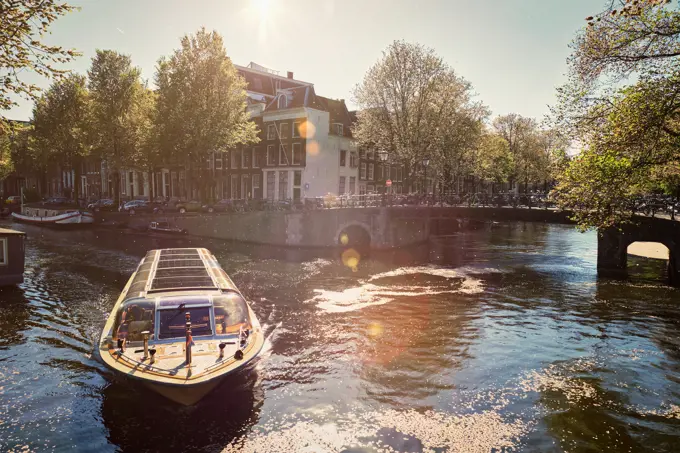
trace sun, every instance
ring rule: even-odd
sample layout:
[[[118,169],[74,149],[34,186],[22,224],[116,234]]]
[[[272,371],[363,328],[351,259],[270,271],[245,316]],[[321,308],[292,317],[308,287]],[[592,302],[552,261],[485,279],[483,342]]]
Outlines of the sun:
[[[261,17],[266,17],[267,14],[269,9],[270,0],[251,0],[253,4],[253,5],[256,9]]]

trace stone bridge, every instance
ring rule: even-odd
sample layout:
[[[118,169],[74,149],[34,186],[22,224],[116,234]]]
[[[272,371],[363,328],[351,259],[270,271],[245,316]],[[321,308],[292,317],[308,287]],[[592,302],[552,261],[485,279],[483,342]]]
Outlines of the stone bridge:
[[[407,206],[328,209],[304,211],[261,211],[207,215],[176,215],[172,219],[177,226],[187,229],[192,235],[221,239],[281,246],[310,247],[357,247],[377,249],[388,249],[407,246],[425,242],[432,236],[450,234],[458,231],[461,219],[481,221],[524,221],[554,223],[572,223],[567,212],[542,209]],[[663,243],[669,250],[670,256],[668,273],[672,284],[680,286],[680,222],[656,218],[638,217],[635,225],[627,225],[621,229],[612,228],[598,234],[598,271],[625,270],[627,263],[627,246],[636,241],[647,241]],[[131,217],[117,213],[104,215],[126,219],[131,226],[144,227],[152,219],[148,216],[137,216]]]
[[[221,239],[284,246],[317,247],[359,246],[377,249],[387,249],[412,245],[427,241],[431,235],[446,234],[456,231],[460,219],[481,220],[506,220],[556,222],[569,222],[566,214],[548,210],[499,208],[409,206],[405,207],[378,207],[327,209],[303,211],[260,211],[207,215],[180,215],[170,216],[176,225],[187,230],[193,235]],[[123,218],[132,226],[143,227],[152,219],[148,216],[137,216],[131,217],[117,213],[102,215],[106,217]]]
[[[680,287],[680,222],[661,218],[635,217],[633,224],[627,224],[619,228],[611,228],[598,232],[598,253],[597,266],[599,271],[625,271],[627,264],[627,249],[630,244],[640,241],[661,243],[669,249],[668,276],[671,285]]]

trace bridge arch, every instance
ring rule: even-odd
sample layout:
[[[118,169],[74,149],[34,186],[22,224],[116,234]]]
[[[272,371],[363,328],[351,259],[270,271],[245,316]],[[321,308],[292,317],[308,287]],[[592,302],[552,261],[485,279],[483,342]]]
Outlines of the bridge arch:
[[[356,221],[351,221],[342,224],[337,230],[335,234],[336,244],[342,247],[345,247],[367,249],[371,247],[372,238],[370,226],[362,222]]]
[[[668,273],[669,283],[674,286],[680,286],[680,222],[663,219],[645,218],[647,219],[638,219],[638,223],[626,225],[620,228],[609,228],[598,232],[598,270],[618,270],[623,271],[627,270],[628,248],[631,244],[638,242],[650,242],[662,244],[667,248],[669,253],[668,262]]]

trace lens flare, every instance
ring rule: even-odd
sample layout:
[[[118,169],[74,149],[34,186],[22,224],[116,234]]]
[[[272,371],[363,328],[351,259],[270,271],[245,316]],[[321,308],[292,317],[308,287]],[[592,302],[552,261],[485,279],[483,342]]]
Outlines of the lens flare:
[[[319,146],[317,142],[313,140],[312,140],[307,143],[307,151],[308,155],[313,156],[315,156],[319,154]]]
[[[310,139],[314,137],[315,135],[315,125],[307,120],[305,121],[299,125],[299,128],[300,136],[304,138]]]
[[[355,272],[358,270],[358,265],[362,256],[354,249],[351,248],[346,250],[342,254],[342,260],[343,264],[351,269]]]
[[[340,238],[340,243],[343,245],[347,245],[349,241],[349,236],[345,233],[343,233]]]

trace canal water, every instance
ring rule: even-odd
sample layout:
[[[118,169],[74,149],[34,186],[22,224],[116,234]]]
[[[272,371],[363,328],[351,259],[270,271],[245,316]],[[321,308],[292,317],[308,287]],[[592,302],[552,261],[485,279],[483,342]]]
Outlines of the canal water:
[[[636,258],[631,261],[632,276],[624,281],[596,277],[596,235],[578,233],[570,226],[494,222],[422,246],[369,256],[351,253],[290,250],[189,239],[158,239],[109,231],[58,231],[14,225],[27,232],[26,281],[20,288],[0,290],[0,451],[353,452],[671,452],[680,450],[680,292],[659,281],[664,262]],[[124,284],[148,248],[202,245],[211,249],[250,301],[268,336],[264,352],[247,376],[228,380],[197,407],[179,407],[110,374],[94,352],[105,319]]]

